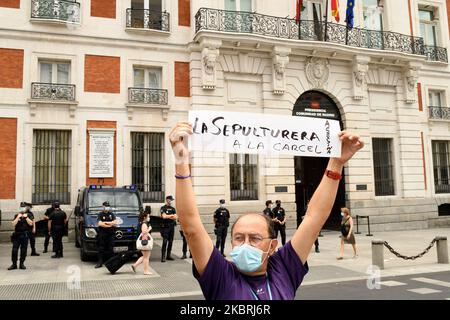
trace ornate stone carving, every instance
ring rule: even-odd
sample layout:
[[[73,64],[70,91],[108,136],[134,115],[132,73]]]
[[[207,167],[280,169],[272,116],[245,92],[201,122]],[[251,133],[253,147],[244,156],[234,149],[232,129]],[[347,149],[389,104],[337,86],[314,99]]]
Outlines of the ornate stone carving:
[[[201,51],[201,59],[202,81],[202,85],[203,89],[207,89],[211,90],[216,88],[216,62],[219,55],[219,49],[218,49],[221,45],[221,41],[217,41],[209,39],[202,41],[201,46],[202,50]]]
[[[420,67],[419,65],[414,65],[410,63],[408,67],[405,71],[404,78],[404,88],[405,102],[408,103],[414,103],[417,101],[416,94],[416,88],[418,77],[418,71]]]
[[[365,57],[361,57],[355,56],[353,60],[353,98],[356,100],[362,100],[366,94],[367,90],[366,81],[366,75],[368,71],[368,65],[369,59]]]
[[[316,57],[309,57],[306,61],[306,74],[307,80],[311,83],[314,88],[323,88],[327,81],[329,77],[329,63],[327,59],[320,58]]]
[[[273,94],[280,95],[284,94],[286,85],[286,78],[285,74],[286,66],[289,62],[289,57],[290,49],[283,47],[274,47],[272,55],[272,61],[273,69],[272,67],[273,79]]]

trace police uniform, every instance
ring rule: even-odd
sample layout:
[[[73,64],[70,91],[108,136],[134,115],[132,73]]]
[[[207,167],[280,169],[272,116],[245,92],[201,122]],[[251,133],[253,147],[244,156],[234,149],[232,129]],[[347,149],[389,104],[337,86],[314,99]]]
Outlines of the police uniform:
[[[215,211],[214,216],[215,225],[216,243],[216,248],[219,249],[219,244],[222,255],[224,255],[224,251],[225,243],[227,235],[227,231],[229,224],[230,214],[228,210],[224,207],[220,207]]]
[[[272,217],[272,209],[268,207],[267,207],[263,210],[263,214],[270,217],[271,219]]]
[[[110,258],[113,254],[113,250],[115,233],[115,228],[113,227],[106,228],[98,226],[98,231],[97,239],[98,251],[98,262],[95,267],[97,268],[102,266],[103,262]],[[101,211],[98,215],[97,222],[111,222],[116,219],[115,215],[110,211]]]
[[[30,208],[32,204],[26,203],[25,202],[25,206],[28,206],[29,208],[26,212],[30,218],[32,221],[33,219],[33,225],[31,226],[29,226],[29,232],[28,236],[30,244],[31,252],[31,256],[39,256],[39,255],[36,251],[35,242],[36,244],[35,237],[35,233],[34,235],[33,230],[35,227],[34,215],[32,212]]]
[[[52,258],[63,258],[63,246],[62,239],[64,234],[65,228],[65,224],[67,217],[66,213],[58,208],[55,208],[49,217],[49,219],[51,222],[51,233],[55,251],[55,255],[52,256]]]
[[[27,222],[27,218],[31,219],[32,220],[28,213],[26,218],[22,217],[20,218],[15,226],[14,232],[12,236],[11,235],[11,240],[13,244],[12,253],[11,260],[12,258],[12,265],[7,269],[10,270],[17,269],[18,251],[20,247],[20,269],[26,269],[24,262],[26,258],[27,252],[28,241],[30,226]],[[14,220],[17,218],[18,214],[14,215]]]
[[[44,249],[43,253],[46,253],[48,250],[49,240],[51,237],[50,233],[49,235],[48,224],[46,223],[44,227],[45,238],[44,243]],[[54,210],[53,204],[52,207],[47,208],[44,214],[46,218],[45,220],[49,220],[48,219]],[[52,247],[53,247],[52,251],[56,253],[55,248],[54,242],[52,242]]]
[[[278,236],[278,232],[280,232],[283,246],[286,242],[286,234],[285,230],[286,228],[285,224],[281,224],[277,222],[275,222],[275,227],[276,239]],[[285,211],[281,206],[277,206],[272,210],[272,214],[273,218],[277,218],[282,223],[285,219]]]
[[[161,259],[162,262],[165,262],[165,260],[174,260],[171,256],[172,245],[173,243],[174,233],[176,222],[171,219],[164,219],[164,223],[162,228],[160,232],[163,239]],[[171,206],[166,204],[160,208],[160,214],[172,215],[176,214],[176,209]]]

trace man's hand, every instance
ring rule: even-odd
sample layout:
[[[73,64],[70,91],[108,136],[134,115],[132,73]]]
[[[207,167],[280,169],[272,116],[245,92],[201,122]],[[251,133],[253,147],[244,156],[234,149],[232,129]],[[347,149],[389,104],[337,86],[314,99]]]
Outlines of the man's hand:
[[[187,122],[178,122],[176,126],[172,130],[169,135],[169,138],[175,158],[176,164],[189,164],[189,151],[187,147],[187,139],[189,135],[193,134],[193,130],[191,124]]]
[[[342,131],[339,133],[339,137],[342,142],[341,157],[337,158],[335,158],[343,164],[344,164],[358,151],[364,146],[364,142],[360,139],[359,135],[355,135],[347,132],[346,131]]]

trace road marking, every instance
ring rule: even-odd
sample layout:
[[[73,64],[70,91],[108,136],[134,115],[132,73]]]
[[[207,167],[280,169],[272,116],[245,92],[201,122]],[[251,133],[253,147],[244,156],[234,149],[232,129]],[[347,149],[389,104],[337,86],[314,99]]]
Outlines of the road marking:
[[[420,294],[424,294],[439,293],[443,291],[437,290],[436,290],[428,288],[419,288],[417,289],[410,289],[406,290],[408,291]]]
[[[450,288],[450,282],[446,282],[438,280],[426,278],[421,277],[419,278],[413,278],[410,280],[419,281],[417,282],[422,282],[439,286],[447,287]]]
[[[389,287],[398,286],[406,285],[406,283],[404,283],[396,281],[383,281],[379,283],[382,285],[387,286]]]

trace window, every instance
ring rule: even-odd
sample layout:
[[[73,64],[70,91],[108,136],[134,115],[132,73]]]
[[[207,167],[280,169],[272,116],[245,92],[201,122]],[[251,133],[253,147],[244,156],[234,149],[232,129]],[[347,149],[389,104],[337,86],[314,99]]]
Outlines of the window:
[[[162,30],[163,25],[162,4],[162,0],[131,0],[131,27],[136,28],[145,28],[158,30]],[[163,24],[167,23],[165,20]]]
[[[440,90],[429,90],[428,96],[429,98],[429,106],[432,107],[437,107],[442,108],[440,107],[445,107],[444,91]]]
[[[33,130],[33,173],[32,202],[35,204],[48,204],[58,199],[62,204],[70,204],[70,194],[71,180],[70,176],[71,170],[71,131],[59,130]]]
[[[363,0],[363,12],[364,28],[370,30],[381,31],[383,30],[382,7],[379,0]]]
[[[252,33],[252,15],[249,13],[252,12],[252,0],[225,0],[225,10],[230,12],[225,12],[224,23],[226,31],[233,31],[247,33]]]
[[[432,141],[433,163],[433,168],[435,188],[435,193],[450,193],[449,174],[449,163],[450,165],[449,156],[449,141]]]
[[[163,202],[165,189],[164,182],[164,133],[155,133],[131,132],[132,148],[132,184],[137,185],[142,195],[143,202]]]
[[[386,196],[395,194],[394,185],[393,169],[392,150],[392,139],[382,138],[372,138],[373,148],[373,163],[374,167],[375,187],[375,196]]]
[[[422,8],[421,10],[419,7],[419,12],[420,28],[421,36],[424,40],[424,44],[428,46],[437,46],[437,24],[435,20],[435,11]]]
[[[161,89],[161,75],[162,73],[160,68],[138,68],[134,67],[134,87],[141,88]]]
[[[64,84],[70,84],[70,63],[64,62],[54,62],[40,61],[39,64],[40,83]]]
[[[257,155],[243,154],[230,154],[230,178],[231,200],[258,200],[258,160]]]

